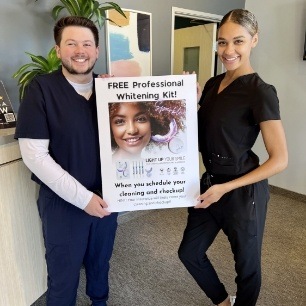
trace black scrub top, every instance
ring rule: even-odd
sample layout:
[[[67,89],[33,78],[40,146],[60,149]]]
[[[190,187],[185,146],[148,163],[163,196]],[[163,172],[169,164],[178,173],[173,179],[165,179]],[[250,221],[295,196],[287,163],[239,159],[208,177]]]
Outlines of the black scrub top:
[[[208,80],[204,88],[201,98],[199,102],[200,106],[198,113],[198,127],[199,147],[206,170],[211,174],[229,176],[240,176],[254,169],[259,166],[259,157],[251,150],[254,144],[260,131],[259,123],[268,120],[280,120],[279,102],[275,88],[262,80],[257,73],[253,73],[239,77],[218,94],[218,88],[225,74],[219,75]]]

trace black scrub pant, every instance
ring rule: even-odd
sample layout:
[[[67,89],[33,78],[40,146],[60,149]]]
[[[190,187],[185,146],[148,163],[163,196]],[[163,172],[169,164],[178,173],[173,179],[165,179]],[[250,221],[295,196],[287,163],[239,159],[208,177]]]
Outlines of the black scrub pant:
[[[223,284],[219,279],[215,270],[207,256],[206,252],[216,237],[219,231],[222,230],[228,238],[234,256],[237,288],[235,306],[255,306],[260,291],[261,283],[261,250],[269,193],[267,179],[263,181],[234,190],[226,194],[217,202],[213,204],[206,209],[200,209],[188,208],[189,212],[187,224],[178,253],[180,259],[201,288],[214,304],[219,304],[227,298],[228,294]],[[207,181],[207,174],[202,178],[201,189],[201,193],[205,191],[209,186],[204,183]],[[210,178],[211,184],[221,183],[224,182],[224,178],[214,178]]]
[[[93,217],[89,215],[82,210],[66,202],[56,195],[55,195],[48,187],[42,186],[39,193],[38,204],[39,213],[42,221],[44,239],[46,251],[46,258],[48,277],[47,282],[48,286],[46,299],[47,301],[47,306],[74,306],[76,302],[77,291],[79,280],[80,268],[84,265],[87,279],[86,292],[92,301],[92,305],[97,306],[106,306],[109,289],[108,282],[109,262],[112,253],[117,225],[117,213],[113,213],[109,216],[102,218]]]

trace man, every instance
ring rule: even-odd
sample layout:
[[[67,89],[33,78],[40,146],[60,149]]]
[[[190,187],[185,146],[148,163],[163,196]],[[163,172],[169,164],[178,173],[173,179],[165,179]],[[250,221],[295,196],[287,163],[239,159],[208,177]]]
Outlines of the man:
[[[99,43],[98,30],[92,21],[82,17],[71,16],[60,19],[54,27],[54,35],[56,52],[62,63],[61,68],[56,72],[39,76],[33,80],[27,89],[19,111],[15,137],[18,138],[23,160],[33,174],[31,178],[41,185],[37,202],[43,228],[48,276],[47,306],[66,306],[75,305],[80,269],[84,264],[87,280],[86,292],[95,306],[105,306],[108,296],[108,280],[109,262],[113,247],[117,225],[117,214],[107,212],[107,205],[100,196],[93,192],[102,189],[96,105],[96,99],[93,80],[97,75],[93,74],[93,69],[99,53]]]

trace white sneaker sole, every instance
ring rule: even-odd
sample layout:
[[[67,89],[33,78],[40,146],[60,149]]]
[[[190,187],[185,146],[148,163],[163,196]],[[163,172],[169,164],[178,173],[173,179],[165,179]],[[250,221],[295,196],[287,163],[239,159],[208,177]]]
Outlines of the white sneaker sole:
[[[231,306],[234,306],[235,301],[236,297],[237,296],[230,296],[230,300]]]

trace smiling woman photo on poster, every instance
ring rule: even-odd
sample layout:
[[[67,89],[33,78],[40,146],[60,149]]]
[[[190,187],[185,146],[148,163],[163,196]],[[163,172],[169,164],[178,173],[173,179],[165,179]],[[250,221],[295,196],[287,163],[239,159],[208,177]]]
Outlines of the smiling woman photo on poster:
[[[111,134],[111,143],[114,160],[123,159],[138,159],[153,151],[155,146],[159,148],[167,146],[172,153],[178,153],[183,146],[180,141],[176,136],[179,132],[184,132],[185,129],[186,109],[184,100],[157,100],[159,101],[123,102],[119,102],[109,103],[110,128]]]

